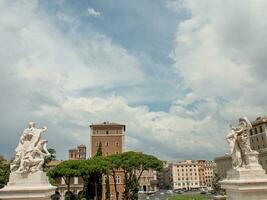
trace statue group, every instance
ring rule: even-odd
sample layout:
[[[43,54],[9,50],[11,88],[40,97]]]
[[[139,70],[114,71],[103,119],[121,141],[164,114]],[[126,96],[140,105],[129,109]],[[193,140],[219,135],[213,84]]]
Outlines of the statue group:
[[[56,188],[50,184],[47,176],[45,172],[43,172],[43,166],[45,159],[45,157],[50,155],[47,149],[47,145],[48,141],[42,138],[43,133],[48,129],[46,127],[42,128],[37,128],[34,122],[29,122],[29,126],[24,130],[21,136],[18,144],[15,150],[14,158],[10,165],[10,169],[9,182],[4,188],[0,189],[0,199],[17,200],[50,200],[50,197],[54,192]]]
[[[249,120],[245,117],[239,119],[239,127],[232,127],[231,125],[231,130],[229,134],[228,134],[226,138],[230,148],[230,154],[232,158],[232,163],[233,169],[245,168],[249,163],[247,156],[250,153],[254,153],[256,152],[251,149],[249,137],[249,133],[252,128],[252,126]]]
[[[252,129],[252,125],[246,117],[239,118],[239,127],[232,127],[231,125],[231,130],[226,137],[230,149],[230,153],[232,160],[232,169],[228,170],[226,178],[220,182],[222,188],[226,190],[226,200],[266,200],[267,192],[267,176],[261,165],[259,163],[259,152],[255,151],[251,149],[250,140],[250,130]],[[218,196],[218,199],[225,199],[225,197]]]
[[[45,127],[40,129],[35,127],[35,123],[34,122],[30,122],[28,128],[25,129],[22,134],[20,138],[19,144],[15,150],[15,157],[10,167],[11,171],[12,172],[24,174],[33,173],[38,171],[42,171],[42,167],[44,163],[45,157],[50,155],[50,154],[47,149],[47,140],[43,139],[41,139],[41,135],[48,129]]]

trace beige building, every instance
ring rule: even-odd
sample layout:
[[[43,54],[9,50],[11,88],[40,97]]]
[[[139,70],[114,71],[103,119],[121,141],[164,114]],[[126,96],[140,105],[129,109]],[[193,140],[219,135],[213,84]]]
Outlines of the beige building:
[[[267,116],[263,117],[259,117],[254,121],[252,123],[253,128],[250,131],[250,144],[252,149],[255,150],[260,151],[266,148],[267,146],[267,141],[266,137],[267,133]]]
[[[80,145],[76,147],[77,148],[71,149],[69,151],[69,160],[85,160],[86,158],[86,146],[83,144]]]
[[[216,163],[213,161],[205,161],[204,166],[204,188],[205,186],[208,187],[212,187],[212,182],[214,175],[214,174],[216,167]]]
[[[267,138],[267,116],[263,116],[265,117],[259,117],[254,121],[251,122],[253,128],[251,130],[249,135],[251,148],[259,152],[259,162],[265,170],[267,173]],[[225,178],[226,176],[227,171],[232,168],[232,164],[231,157],[228,155],[223,155],[225,156],[216,157],[215,160],[217,167],[218,172],[220,176],[220,177]]]
[[[216,166],[215,162],[211,161],[203,160],[197,160],[198,164],[199,174],[200,187],[211,187],[212,185],[212,180],[214,175],[214,171],[216,167]]]
[[[157,190],[157,172],[154,170],[144,170],[142,174],[139,181],[140,189],[141,190],[145,192],[156,192]]]
[[[124,151],[125,144],[124,143],[126,126],[121,124],[114,123],[108,122],[102,122],[104,123],[94,124],[90,125],[91,130],[90,147],[90,157],[93,157],[96,153],[100,143],[101,143],[102,147],[102,152],[103,156],[107,156],[107,155],[123,153]]]
[[[198,164],[199,176],[199,181],[200,187],[204,187],[206,185],[205,176],[205,160],[197,160]]]
[[[199,174],[198,163],[197,161],[190,160],[186,160],[184,161],[175,161],[170,163],[169,166],[171,178],[171,186],[173,190],[178,189],[184,189],[189,190],[195,188],[199,188],[200,186]]]
[[[125,146],[124,139],[125,141],[125,133],[126,127],[125,125],[111,122],[102,122],[104,123],[95,124],[91,124],[90,127],[91,131],[90,138],[90,145],[91,149],[90,153],[90,157],[93,157],[96,153],[99,147],[99,146],[101,142],[102,154],[104,156],[106,156],[114,154],[119,154],[124,152]],[[123,171],[119,170],[118,170],[116,174],[116,179],[119,196],[119,199],[122,199],[122,197],[124,189],[124,178]],[[110,177],[110,191],[111,199],[109,200],[115,200],[116,196],[113,179],[114,178]],[[105,183],[103,182],[102,198],[105,199]]]

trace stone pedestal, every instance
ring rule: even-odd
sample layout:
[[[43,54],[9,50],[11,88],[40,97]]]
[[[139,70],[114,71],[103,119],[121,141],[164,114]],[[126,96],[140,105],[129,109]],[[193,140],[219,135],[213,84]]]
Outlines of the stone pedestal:
[[[226,196],[218,195],[217,196],[213,196],[213,200],[226,200]]]
[[[267,200],[267,176],[261,166],[258,162],[258,152],[253,152],[246,155],[246,160],[247,164],[245,168],[232,169],[227,172],[227,178],[221,182],[222,188],[226,189],[227,200]]]
[[[50,200],[50,196],[55,192],[56,187],[52,186],[49,182],[45,172],[44,172],[38,171],[40,172],[32,173],[34,174],[25,175],[17,173],[11,173],[10,175],[8,184],[4,188],[0,190],[0,199],[3,200],[7,199],[12,200]]]

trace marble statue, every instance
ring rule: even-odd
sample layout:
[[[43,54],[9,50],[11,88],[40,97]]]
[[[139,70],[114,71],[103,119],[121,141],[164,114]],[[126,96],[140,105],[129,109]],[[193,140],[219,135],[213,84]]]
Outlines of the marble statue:
[[[249,132],[252,127],[252,126],[249,120],[245,117],[239,119],[239,127],[232,127],[231,125],[231,129],[230,133],[226,136],[230,149],[230,154],[232,158],[232,163],[233,169],[237,169],[239,168],[246,167],[247,163],[246,155],[250,153],[255,152],[251,149],[250,145],[249,136]]]
[[[45,140],[41,139],[41,135],[48,129],[45,127],[41,129],[35,127],[35,123],[34,122],[30,122],[28,128],[25,129],[22,134],[18,145],[15,151],[15,157],[13,161],[10,166],[11,172],[22,173],[24,174],[37,172],[38,171],[42,171],[42,166],[44,162],[45,157],[50,155],[50,154],[47,149],[46,144],[47,146],[47,140]]]
[[[239,118],[239,127],[231,127],[231,131],[226,137],[228,143],[230,148],[230,153],[232,160],[232,169],[228,170],[226,178],[220,182],[222,188],[226,190],[226,200],[266,200],[267,194],[267,176],[264,169],[262,167],[259,162],[259,152],[252,150],[250,144],[250,130],[252,129],[252,125],[246,117]]]
[[[48,141],[42,138],[42,134],[48,129],[46,127],[37,129],[34,122],[30,122],[28,127],[23,132],[19,140],[19,142],[15,150],[15,156],[10,166],[11,172],[9,176],[9,180],[7,184],[4,188],[0,189],[0,199],[3,200],[51,200],[50,196],[55,192],[56,187],[51,185],[49,182],[46,172],[42,170],[45,159],[45,157],[50,155],[47,149],[47,145]]]

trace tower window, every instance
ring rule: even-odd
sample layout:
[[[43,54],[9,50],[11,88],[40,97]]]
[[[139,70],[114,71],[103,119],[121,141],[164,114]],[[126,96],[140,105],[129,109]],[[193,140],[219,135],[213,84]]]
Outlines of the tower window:
[[[106,132],[107,136],[109,133],[107,130]]]
[[[116,175],[115,178],[117,184],[119,184],[121,181],[121,177],[118,175]]]

